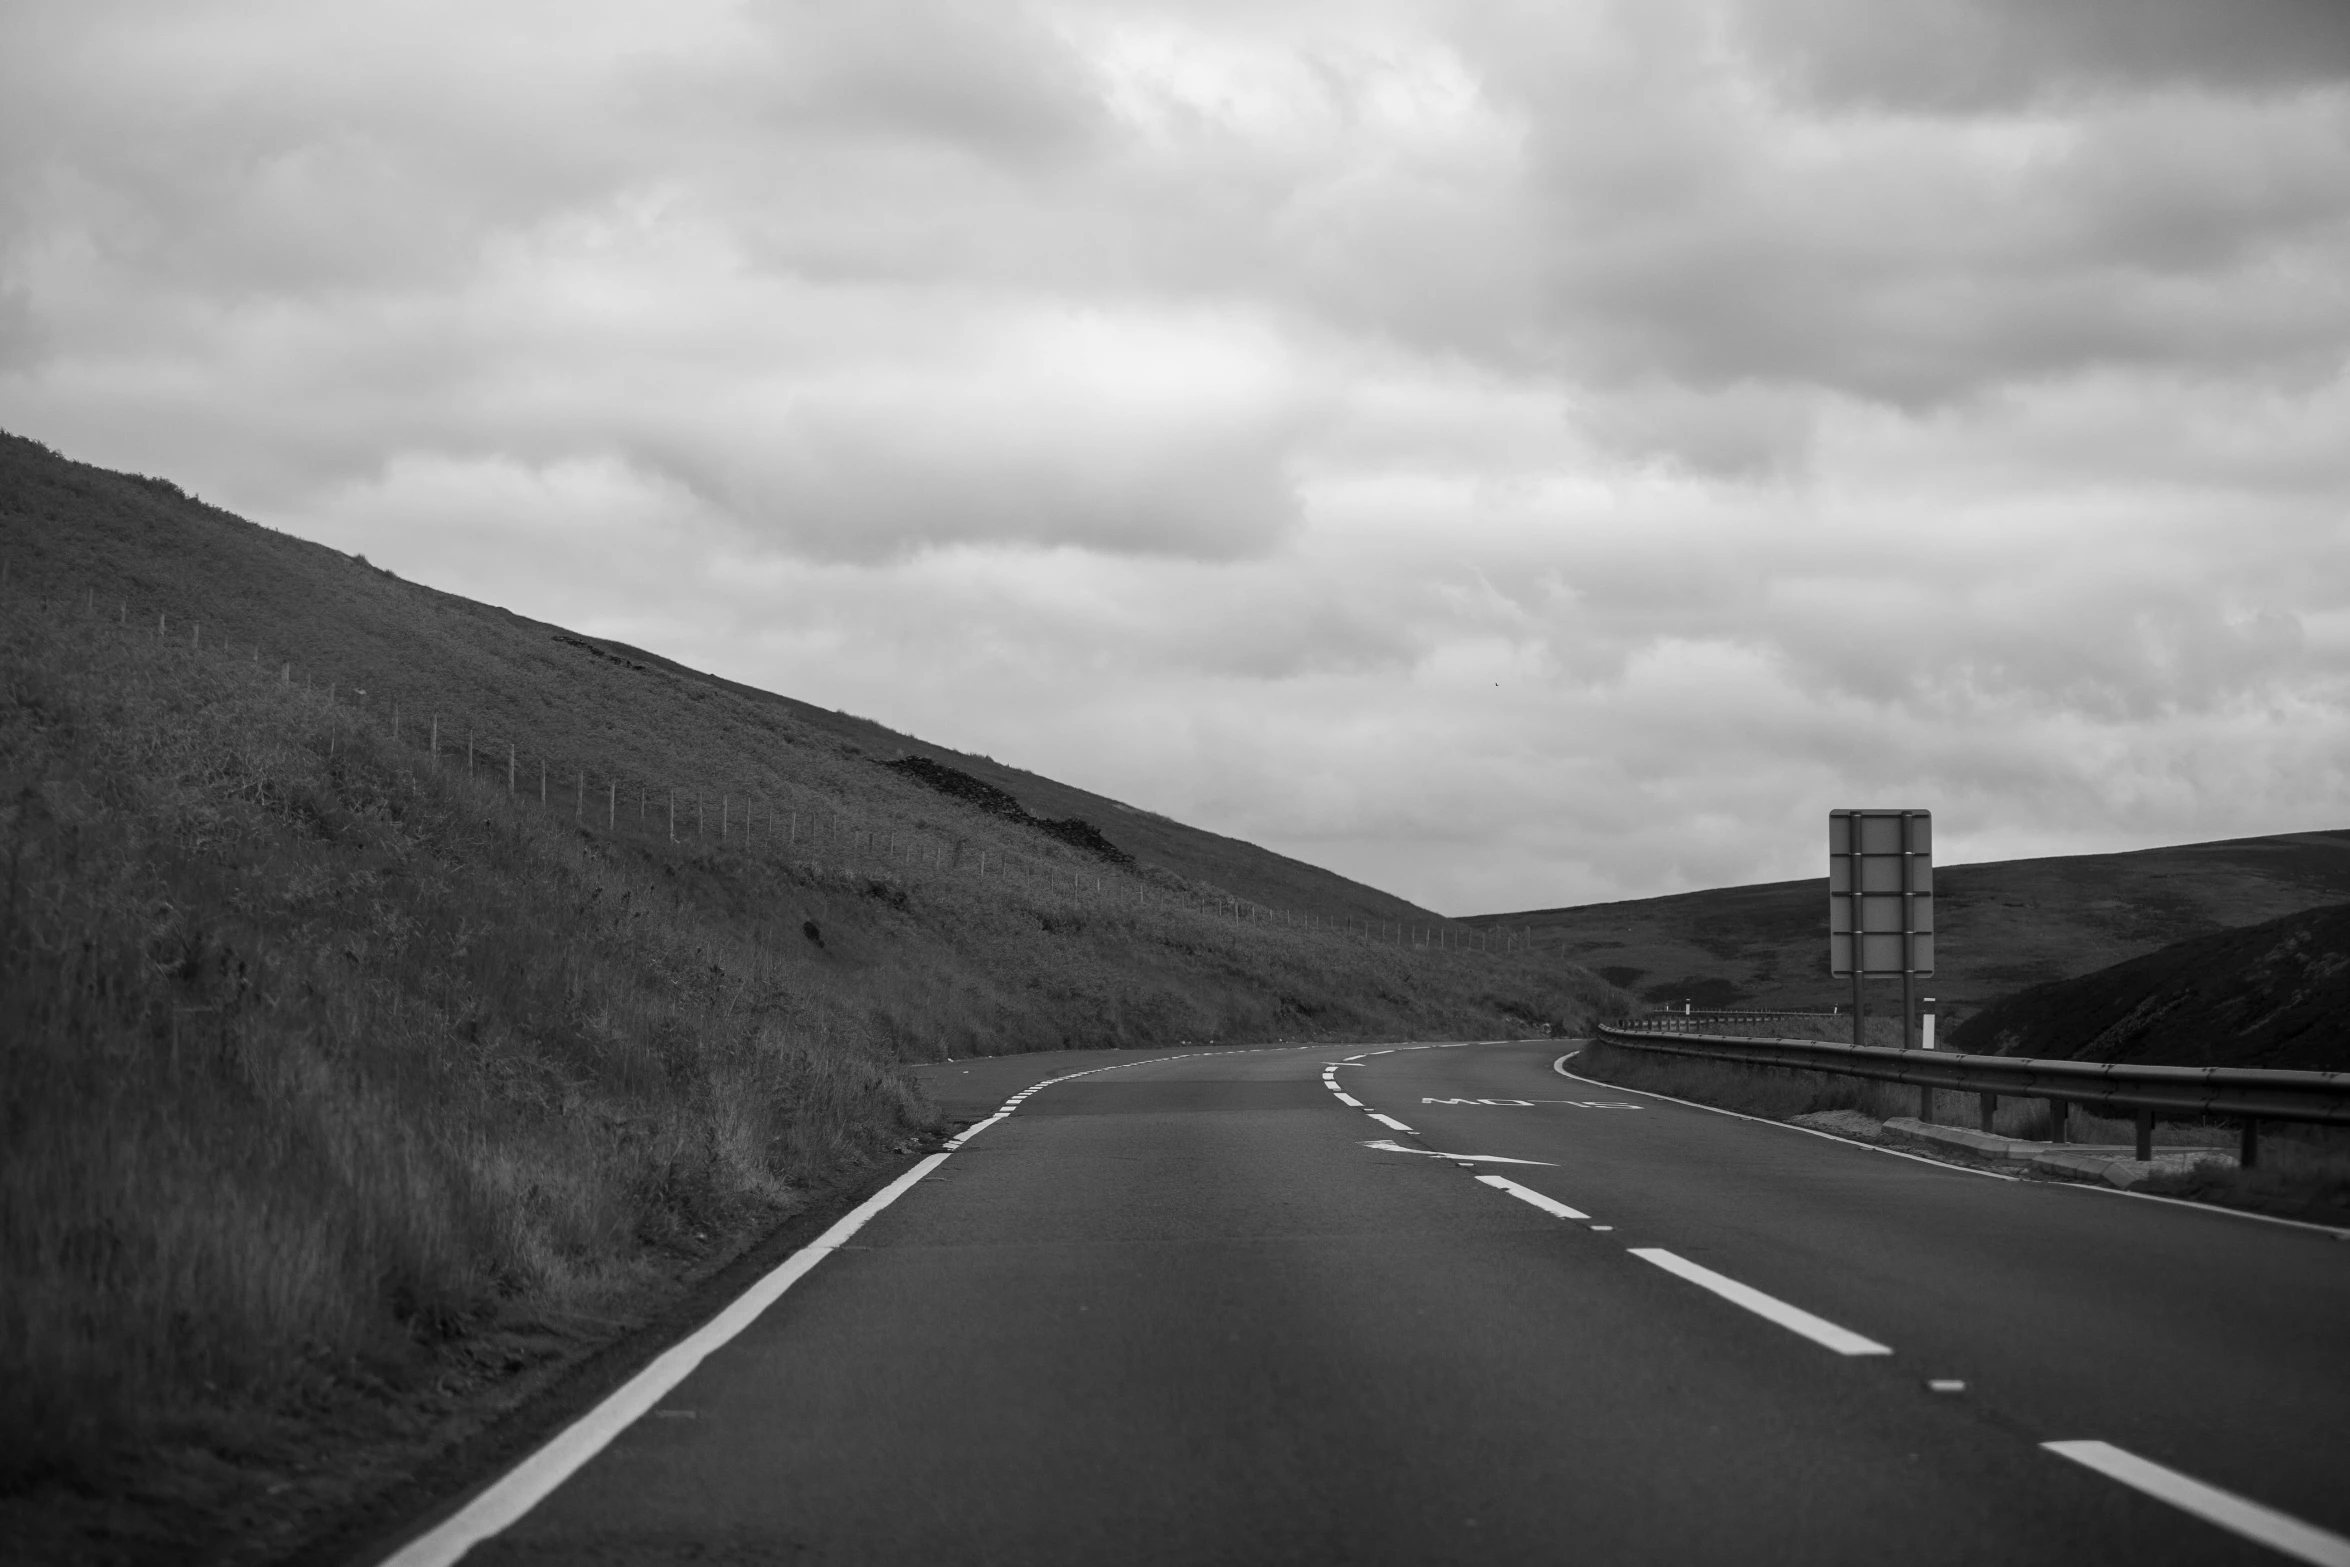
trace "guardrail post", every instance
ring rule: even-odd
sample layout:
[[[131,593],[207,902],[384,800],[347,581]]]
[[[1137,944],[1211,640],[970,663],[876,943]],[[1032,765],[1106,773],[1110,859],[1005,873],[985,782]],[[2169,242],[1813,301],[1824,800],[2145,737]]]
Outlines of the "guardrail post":
[[[2154,1115],[2150,1108],[2139,1108],[2135,1114],[2135,1158],[2141,1162],[2151,1161],[2153,1154],[2152,1146]]]
[[[1984,1092],[1979,1094],[1979,1122],[1980,1130],[1986,1133],[1992,1132],[1998,1097],[1995,1093]]]
[[[2247,1116],[2242,1119],[2239,1159],[2239,1168],[2246,1170],[2257,1168],[2259,1120],[2255,1117]]]
[[[1919,1106],[1918,1119],[1924,1123],[1933,1124],[1935,1111],[1934,1102],[1934,1089],[1929,1086],[1921,1086],[1919,1090]]]
[[[2063,1098],[2050,1098],[2048,1102],[2050,1122],[2049,1141],[2060,1144],[2067,1141],[2067,1128],[2069,1105]]]

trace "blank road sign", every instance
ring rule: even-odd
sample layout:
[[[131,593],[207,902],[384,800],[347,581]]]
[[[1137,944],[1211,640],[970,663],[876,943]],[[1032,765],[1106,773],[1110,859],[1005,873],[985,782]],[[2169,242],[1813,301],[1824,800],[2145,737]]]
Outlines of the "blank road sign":
[[[1931,847],[1931,813],[1923,810],[1832,810],[1829,821],[1830,966],[1833,976],[1848,976],[1853,972],[1855,930],[1858,934],[1862,976],[1930,976],[1934,973]]]

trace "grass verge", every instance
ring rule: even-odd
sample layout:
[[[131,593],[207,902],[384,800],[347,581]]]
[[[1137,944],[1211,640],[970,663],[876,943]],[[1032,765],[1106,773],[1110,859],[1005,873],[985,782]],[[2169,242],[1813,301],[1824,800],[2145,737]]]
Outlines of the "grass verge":
[[[1816,1071],[1650,1053],[1594,1039],[1583,1046],[1570,1066],[1579,1074],[1628,1088],[1642,1089],[1779,1121],[1837,1111],[1855,1112],[1875,1122],[1919,1114],[1919,1089]],[[2263,1130],[2260,1167],[2248,1172],[2217,1164],[2151,1177],[2138,1190],[2320,1223],[2350,1226],[2350,1139],[2330,1128],[2279,1126]],[[2001,1136],[2047,1141],[2052,1127],[2045,1101],[2008,1099],[1999,1104],[1991,1129]],[[2135,1137],[2132,1122],[2088,1115],[2075,1109],[2068,1125],[2071,1142],[2127,1146]],[[2236,1146],[2235,1128],[2197,1123],[2162,1122],[2157,1137],[2168,1145]],[[1979,1125],[1975,1095],[1937,1089],[1933,1119],[1940,1125]]]

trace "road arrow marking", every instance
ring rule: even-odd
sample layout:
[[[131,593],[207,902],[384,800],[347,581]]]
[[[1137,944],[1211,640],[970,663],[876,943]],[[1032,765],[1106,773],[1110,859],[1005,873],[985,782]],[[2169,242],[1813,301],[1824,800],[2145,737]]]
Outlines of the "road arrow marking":
[[[1407,1147],[1391,1140],[1366,1141],[1362,1146],[1378,1151],[1396,1152],[1468,1163],[1492,1163],[1555,1167],[1545,1162],[1490,1155],[1475,1155],[1427,1150]]]
[[[1527,1107],[1543,1104],[1554,1104],[1580,1108],[1639,1110],[1642,1106],[1626,1102],[1580,1101],[1560,1099],[1546,1099],[1536,1100],[1501,1098],[1453,1098],[1423,1097],[1421,1103],[1425,1105],[1503,1107]]]

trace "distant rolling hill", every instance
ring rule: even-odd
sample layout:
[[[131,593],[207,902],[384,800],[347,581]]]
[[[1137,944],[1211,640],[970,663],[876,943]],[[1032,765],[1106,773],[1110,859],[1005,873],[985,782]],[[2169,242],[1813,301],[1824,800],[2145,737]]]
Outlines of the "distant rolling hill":
[[[2350,830],[2248,838],[2129,852],[1943,866],[1935,870],[1939,972],[1920,989],[1935,997],[1945,1017],[1961,1019],[2027,987],[2087,974],[2176,943],[2350,900]],[[1641,900],[1472,917],[1466,924],[1531,933],[1612,981],[1650,1000],[1794,1009],[1823,1008],[1848,1000],[1849,983],[1829,978],[1825,963],[1826,884],[1815,879],[1708,890]],[[1871,997],[1890,1001],[1893,988],[1879,984]]]
[[[2314,909],[2245,927],[2194,937],[2086,975],[2031,987],[1990,1005],[1955,1031],[1952,1041],[1959,1050],[2061,1059],[2334,1071],[2350,1070],[2350,903]]]

